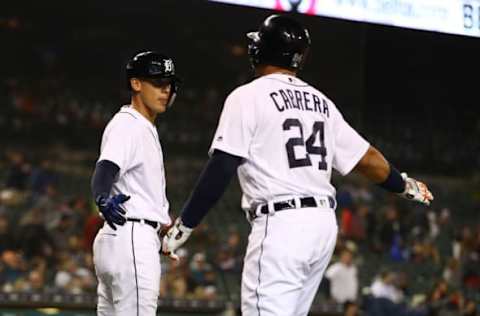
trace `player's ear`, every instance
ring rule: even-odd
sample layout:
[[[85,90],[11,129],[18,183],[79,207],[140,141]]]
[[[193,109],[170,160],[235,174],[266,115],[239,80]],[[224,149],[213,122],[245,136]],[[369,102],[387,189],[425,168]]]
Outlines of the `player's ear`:
[[[141,81],[139,79],[135,78],[130,78],[130,82],[131,88],[133,92],[140,92],[141,88]]]

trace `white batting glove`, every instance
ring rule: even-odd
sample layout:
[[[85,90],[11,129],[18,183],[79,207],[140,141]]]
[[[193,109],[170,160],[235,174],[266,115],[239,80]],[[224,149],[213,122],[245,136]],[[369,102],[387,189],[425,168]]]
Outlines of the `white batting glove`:
[[[402,177],[405,181],[406,185],[404,193],[400,193],[401,196],[407,199],[419,202],[430,206],[430,202],[434,199],[432,194],[424,183],[408,177],[407,173],[401,173]]]
[[[182,222],[179,216],[175,221],[173,226],[168,230],[162,242],[162,253],[168,256],[174,260],[179,260],[179,257],[175,253],[176,250],[184,244],[189,237],[193,229],[185,226]]]

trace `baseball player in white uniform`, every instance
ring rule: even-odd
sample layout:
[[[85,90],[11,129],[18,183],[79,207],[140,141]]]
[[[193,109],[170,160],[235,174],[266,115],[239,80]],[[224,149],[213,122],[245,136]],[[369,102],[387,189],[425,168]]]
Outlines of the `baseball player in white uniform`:
[[[267,18],[256,32],[249,33],[249,54],[257,79],[236,89],[227,97],[209,153],[211,157],[181,214],[163,240],[163,252],[176,260],[175,250],[182,245],[207,212],[220,197],[236,170],[243,193],[242,204],[252,225],[243,268],[241,294],[241,309],[244,316],[307,315],[324,272],[333,253],[337,236],[335,189],[330,182],[333,167],[345,176],[354,169],[381,186],[406,198],[429,204],[433,197],[425,185],[400,173],[386,161],[382,154],[373,147],[346,122],[333,102],[322,93],[296,76],[303,64],[310,45],[310,39],[307,29],[288,17],[275,15]]]
[[[137,54],[127,65],[127,85],[131,92],[131,104],[122,107],[111,120],[105,129],[102,140],[100,154],[92,180],[92,191],[100,212],[106,223],[96,236],[93,248],[95,269],[98,280],[98,298],[97,315],[136,316],[152,316],[156,313],[160,282],[160,262],[159,253],[161,244],[157,233],[162,225],[170,225],[171,220],[168,213],[169,205],[165,192],[165,179],[162,148],[154,122],[157,115],[164,112],[173,102],[176,95],[178,78],[176,76],[172,59],[160,53],[149,51]]]

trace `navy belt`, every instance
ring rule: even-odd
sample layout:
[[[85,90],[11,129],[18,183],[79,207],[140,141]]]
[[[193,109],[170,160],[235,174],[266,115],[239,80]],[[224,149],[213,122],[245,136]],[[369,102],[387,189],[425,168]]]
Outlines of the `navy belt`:
[[[144,219],[131,218],[127,218],[127,221],[136,222],[143,222],[151,226],[155,229],[157,229],[158,225],[159,225],[158,222],[148,220]]]
[[[263,214],[267,214],[280,211],[291,209],[313,207],[329,207],[334,210],[335,206],[335,201],[333,197],[329,196],[316,199],[315,197],[303,197],[298,199],[299,203],[298,206],[294,198],[288,200],[275,202],[272,204],[273,210],[269,210],[269,203],[254,207],[253,207],[248,211],[251,221],[259,216],[258,213]],[[328,200],[328,204],[326,204],[326,200]]]

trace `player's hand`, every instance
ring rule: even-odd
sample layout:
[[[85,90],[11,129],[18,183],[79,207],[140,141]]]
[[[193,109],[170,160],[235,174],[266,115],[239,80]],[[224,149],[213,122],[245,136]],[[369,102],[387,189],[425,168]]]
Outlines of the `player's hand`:
[[[401,173],[402,176],[406,184],[405,191],[399,195],[407,199],[415,201],[428,205],[430,205],[430,202],[434,199],[432,194],[424,183],[408,177],[407,173]]]
[[[117,230],[115,225],[119,225],[121,226],[125,224],[126,220],[125,216],[126,212],[120,205],[129,200],[131,196],[127,196],[123,194],[118,194],[109,198],[101,195],[98,196],[95,201],[99,209],[101,216],[113,230]]]
[[[184,244],[189,237],[193,229],[185,226],[182,222],[179,216],[175,221],[173,225],[167,232],[162,242],[162,253],[167,256],[174,260],[179,260],[179,257],[175,253],[176,250]]]

